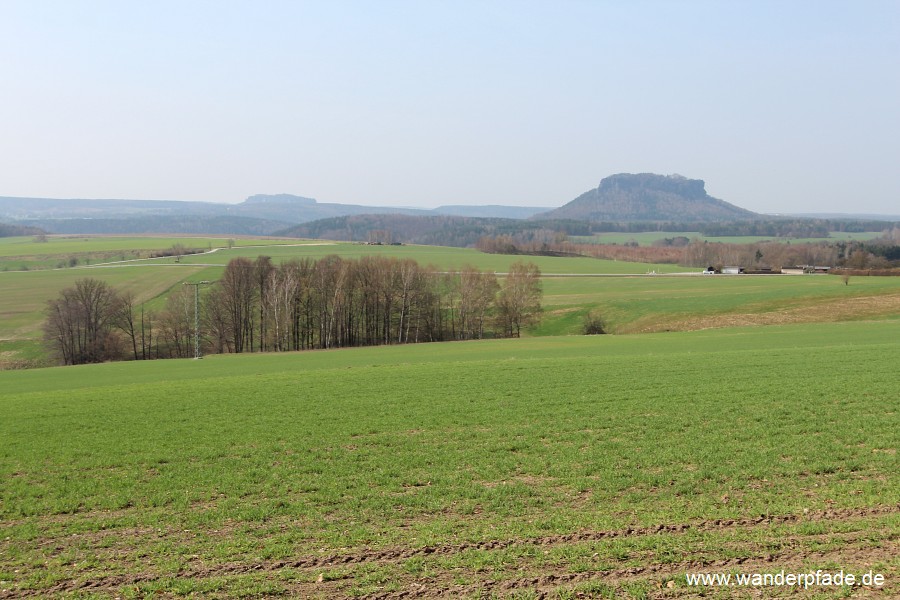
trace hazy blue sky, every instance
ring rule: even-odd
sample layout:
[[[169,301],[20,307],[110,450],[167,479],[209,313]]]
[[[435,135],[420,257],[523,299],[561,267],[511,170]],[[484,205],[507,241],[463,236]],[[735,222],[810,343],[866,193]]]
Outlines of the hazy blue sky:
[[[761,212],[840,211],[900,214],[900,1],[738,1],[452,2],[100,1],[0,0],[0,195],[56,197],[182,199],[237,202],[254,193],[295,193],[327,202],[421,206],[492,203],[559,206],[618,172],[676,173],[705,180],[709,194]]]

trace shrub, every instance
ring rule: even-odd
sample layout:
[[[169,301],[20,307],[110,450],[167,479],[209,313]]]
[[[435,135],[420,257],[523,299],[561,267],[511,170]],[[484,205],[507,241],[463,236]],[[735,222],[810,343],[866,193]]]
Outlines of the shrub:
[[[585,315],[583,323],[583,335],[595,335],[606,334],[607,330],[605,322],[601,315],[597,311],[592,311],[586,315]]]

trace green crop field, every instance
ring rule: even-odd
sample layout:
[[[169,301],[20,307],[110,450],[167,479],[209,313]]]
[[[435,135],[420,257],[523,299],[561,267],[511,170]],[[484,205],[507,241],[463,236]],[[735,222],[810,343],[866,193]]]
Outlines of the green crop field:
[[[846,597],[866,590],[689,587],[685,575],[700,572],[741,573],[824,570],[883,574],[887,584],[869,592],[885,598],[900,594],[900,466],[898,462],[900,318],[886,320],[635,335],[550,337],[262,355],[244,355],[0,372],[0,588],[4,597],[337,597],[697,597],[771,596]]]
[[[47,301],[57,296],[60,290],[73,285],[76,280],[87,277],[102,279],[120,290],[134,292],[139,303],[145,303],[148,310],[161,309],[165,304],[165,295],[185,281],[216,280],[230,259],[240,256],[255,258],[260,255],[268,255],[279,261],[295,258],[320,258],[330,254],[353,258],[368,254],[414,259],[425,265],[430,264],[439,269],[456,269],[471,264],[485,270],[504,272],[517,260],[533,260],[547,273],[620,273],[672,272],[680,269],[672,265],[652,265],[581,258],[523,257],[484,254],[472,249],[446,248],[423,246],[379,246],[294,240],[238,239],[230,250],[223,239],[211,239],[215,252],[192,256],[149,259],[126,259],[121,261],[116,257],[99,258],[103,252],[119,251],[124,247],[166,249],[174,243],[195,244],[204,242],[206,238],[168,238],[146,237],[120,238],[96,237],[62,239],[50,237],[48,243],[36,243],[30,238],[5,238],[0,241],[0,256],[15,256],[23,247],[46,253],[31,256],[33,266],[43,261],[55,262],[56,249],[83,246],[83,255],[94,256],[93,264],[60,269],[7,270],[0,275],[0,365],[40,364],[44,357],[38,341]]]
[[[401,246],[372,246],[363,244],[345,243],[310,242],[301,246],[285,246],[266,248],[236,248],[207,255],[183,257],[182,263],[225,264],[232,258],[239,256],[254,258],[261,254],[269,255],[275,262],[295,258],[319,258],[326,255],[335,255],[345,258],[356,258],[366,255],[413,259],[424,265],[430,265],[442,270],[459,269],[469,264],[484,270],[506,273],[511,263],[521,260],[533,262],[545,273],[596,274],[643,274],[653,271],[660,273],[671,273],[685,271],[685,267],[669,264],[651,264],[606,260],[583,257],[515,256],[483,253],[473,249],[432,246],[405,245]]]
[[[807,276],[596,277],[588,278],[544,277],[545,318],[534,334],[578,334],[585,315],[594,310],[601,314],[612,332],[621,333],[684,330],[737,325],[863,319],[900,313],[900,277],[855,277],[845,286],[839,277],[824,275]]]
[[[47,301],[57,296],[62,289],[74,285],[76,280],[87,277],[93,277],[107,282],[117,289],[134,293],[138,301],[150,303],[158,297],[161,305],[162,296],[185,280],[202,277],[213,271],[220,272],[221,268],[212,269],[198,266],[180,267],[160,267],[140,268],[134,267],[50,270],[0,273],[0,358],[39,361],[42,353],[38,343],[44,318]]]
[[[0,271],[18,271],[67,267],[69,257],[79,258],[76,266],[114,265],[183,264],[225,265],[231,259],[239,256],[253,258],[267,254],[277,262],[297,258],[318,258],[331,254],[349,258],[371,255],[414,259],[424,265],[430,264],[441,269],[457,269],[470,264],[485,270],[506,271],[512,262],[524,258],[536,263],[546,272],[597,273],[670,273],[685,270],[675,265],[634,263],[586,258],[520,257],[485,254],[473,249],[427,246],[373,246],[357,243],[298,240],[242,238],[233,240],[233,248],[228,247],[229,240],[221,238],[181,238],[146,236],[122,237],[65,237],[49,236],[46,243],[36,243],[33,238],[0,238]],[[149,252],[171,248],[175,243],[205,251],[196,255],[150,259]]]
[[[643,246],[648,246],[656,242],[667,238],[684,237],[703,241],[739,244],[748,244],[762,242],[780,242],[796,244],[809,243],[817,243],[825,241],[867,241],[881,236],[883,232],[830,232],[829,238],[803,238],[760,236],[705,236],[697,232],[652,232],[622,233],[618,232],[600,233],[589,236],[570,236],[571,241],[578,243],[609,244],[624,244],[633,242]]]
[[[37,242],[34,237],[18,237],[0,238],[0,257],[13,256],[67,255],[78,253],[116,252],[142,250],[160,250],[169,248],[176,244],[181,244],[189,248],[203,249],[228,247],[229,243],[235,247],[302,243],[302,240],[269,238],[173,236],[112,236],[86,235],[82,236],[66,235],[48,235],[45,242]]]
[[[80,278],[92,277],[104,280],[121,291],[132,291],[147,310],[163,309],[167,295],[184,281],[217,280],[228,261],[237,256],[254,258],[265,253],[277,261],[295,258],[320,258],[332,253],[349,259],[368,254],[409,258],[441,270],[458,269],[467,264],[502,273],[517,260],[535,261],[545,275],[542,325],[529,331],[530,335],[580,334],[586,314],[595,311],[601,314],[610,331],[619,333],[693,329],[734,325],[875,318],[900,312],[900,278],[854,277],[848,287],[834,276],[774,277],[658,277],[605,277],[611,275],[683,272],[684,268],[673,265],[653,265],[587,258],[514,256],[486,254],[470,249],[417,246],[370,246],[357,244],[313,242],[267,245],[271,240],[244,239],[232,249],[221,248],[213,253],[175,258],[146,259],[62,269],[0,272],[0,367],[47,363],[39,341],[46,302]],[[88,238],[89,246],[128,242],[135,247],[146,246],[156,239],[163,248],[178,238]]]
[[[69,266],[70,261],[83,265],[114,261],[122,261],[146,258],[154,251],[166,250],[177,244],[193,249],[206,251],[210,249],[264,245],[269,246],[288,243],[297,245],[302,240],[263,239],[247,238],[151,236],[92,236],[48,235],[43,238],[29,237],[18,237],[0,238],[0,271],[18,271],[36,269],[48,269]]]

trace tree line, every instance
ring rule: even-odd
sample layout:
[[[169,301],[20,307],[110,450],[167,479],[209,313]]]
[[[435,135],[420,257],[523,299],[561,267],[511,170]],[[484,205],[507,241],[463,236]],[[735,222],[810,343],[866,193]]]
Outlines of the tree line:
[[[639,246],[637,242],[621,244],[575,243],[567,240],[557,241],[547,238],[508,236],[485,237],[479,240],[477,248],[485,253],[540,255],[573,255],[632,262],[677,264],[688,267],[698,267],[736,265],[751,268],[777,268],[796,265],[815,265],[845,267],[855,269],[886,269],[900,267],[900,227],[895,227],[878,238],[867,241],[827,241],[793,244],[776,241],[764,241],[752,243],[736,243],[712,242],[681,236],[662,240],[649,246]]]
[[[46,235],[47,232],[37,227],[28,226],[16,224],[12,224],[0,223],[0,237],[32,236]]]
[[[293,226],[275,234],[291,237],[363,242],[371,241],[373,232],[389,232],[390,241],[403,243],[460,247],[474,246],[481,237],[510,234],[556,237],[570,235],[590,235],[591,229],[589,223],[572,220],[546,220],[440,215],[377,214],[373,215],[352,215],[323,219]]]
[[[318,260],[298,259],[276,264],[266,255],[253,260],[239,257],[228,262],[221,279],[203,291],[199,317],[203,353],[229,353],[296,350],[520,336],[523,329],[539,322],[541,310],[541,273],[534,264],[518,261],[503,278],[468,265],[457,271],[440,272],[411,260],[368,256],[354,260],[330,256]],[[195,289],[184,285],[169,296],[162,311],[145,311],[131,293],[121,293],[102,281],[87,278],[64,290],[48,304],[43,336],[51,351],[65,365],[115,360],[193,357],[195,326]]]

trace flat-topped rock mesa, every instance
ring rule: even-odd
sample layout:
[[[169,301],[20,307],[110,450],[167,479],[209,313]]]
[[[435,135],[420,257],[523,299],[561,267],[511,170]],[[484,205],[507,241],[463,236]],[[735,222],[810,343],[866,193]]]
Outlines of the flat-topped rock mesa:
[[[588,191],[558,209],[542,213],[534,218],[549,219],[577,219],[593,221],[627,222],[632,221],[690,221],[694,222],[711,221],[745,220],[758,218],[759,214],[741,208],[707,194],[704,180],[686,178],[680,175],[643,174],[618,174],[604,178],[597,188]]]

